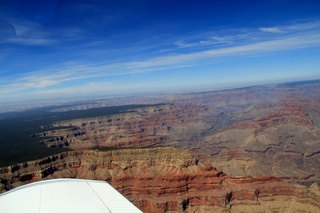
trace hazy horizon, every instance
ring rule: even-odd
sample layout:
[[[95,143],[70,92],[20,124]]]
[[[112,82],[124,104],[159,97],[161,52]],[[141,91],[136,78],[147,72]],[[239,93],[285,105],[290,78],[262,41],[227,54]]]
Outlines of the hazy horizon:
[[[105,96],[107,95],[97,96],[88,96],[67,98],[45,99],[40,99],[20,100],[9,102],[2,102],[0,106],[0,113],[15,112],[22,112],[28,110],[32,110],[36,108],[49,107],[74,106],[83,104],[87,105],[95,103],[102,101],[106,102],[108,100],[117,100],[121,99],[140,98],[147,98],[153,95],[160,96],[176,95],[191,94],[206,92],[224,91],[238,89],[253,87],[268,86],[266,87],[290,83],[302,82],[306,83],[307,82],[320,81],[320,79],[305,79],[307,80],[292,81],[278,82],[274,82],[263,84],[241,85],[230,87],[226,87],[203,89],[199,89],[195,90],[191,89],[187,90],[164,91],[150,92],[138,93],[117,95],[113,95]],[[110,106],[115,106],[111,102]]]

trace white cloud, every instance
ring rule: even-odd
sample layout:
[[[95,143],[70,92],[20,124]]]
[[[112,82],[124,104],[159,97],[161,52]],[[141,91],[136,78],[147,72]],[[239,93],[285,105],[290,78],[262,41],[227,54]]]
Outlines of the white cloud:
[[[212,36],[206,39],[192,42],[188,42],[180,40],[174,43],[175,45],[176,46],[182,48],[199,47],[217,45],[224,45],[233,43],[233,42],[235,39],[236,38],[242,37],[242,35],[237,35],[235,36]]]
[[[259,28],[260,31],[272,33],[279,33],[284,32],[278,27],[270,27],[268,28]]]

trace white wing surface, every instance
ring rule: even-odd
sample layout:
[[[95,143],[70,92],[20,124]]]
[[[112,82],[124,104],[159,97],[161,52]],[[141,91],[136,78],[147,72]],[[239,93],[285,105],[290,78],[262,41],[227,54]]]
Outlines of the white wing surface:
[[[110,185],[106,182],[102,181],[75,179],[54,179],[52,180],[41,181],[18,187],[0,195],[0,213],[16,213],[20,212],[27,213],[75,213],[129,213],[142,212]]]

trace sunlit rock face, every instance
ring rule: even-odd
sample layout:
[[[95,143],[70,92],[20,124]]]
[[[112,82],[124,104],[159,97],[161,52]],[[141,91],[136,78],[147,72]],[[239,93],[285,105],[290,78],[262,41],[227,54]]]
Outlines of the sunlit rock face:
[[[61,178],[77,178],[101,180],[106,180],[130,200],[144,212],[168,212],[172,211],[179,212],[208,212],[212,211],[219,212],[244,212],[254,210],[258,212],[272,211],[289,212],[303,211],[316,212],[320,210],[320,192],[316,183],[310,187],[287,183],[278,178],[271,176],[265,176],[252,178],[248,177],[231,177],[217,170],[210,164],[204,164],[189,152],[167,147],[161,148],[127,149],[108,151],[85,151],[69,152],[38,160],[1,168],[0,178],[2,191],[28,183],[44,179]]]

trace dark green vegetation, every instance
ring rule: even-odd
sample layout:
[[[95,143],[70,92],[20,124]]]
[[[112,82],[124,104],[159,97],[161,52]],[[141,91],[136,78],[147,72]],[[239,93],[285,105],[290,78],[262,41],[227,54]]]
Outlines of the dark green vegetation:
[[[56,154],[61,152],[68,151],[68,149],[51,149],[37,143],[38,141],[42,139],[31,137],[34,133],[41,132],[40,126],[63,120],[101,116],[119,113],[126,110],[130,110],[147,106],[145,105],[129,105],[127,106],[118,106],[98,108],[93,109],[62,112],[48,112],[54,108],[52,107],[48,107],[25,111],[26,112],[4,113],[0,114],[0,167],[37,159],[45,157],[49,155]]]

